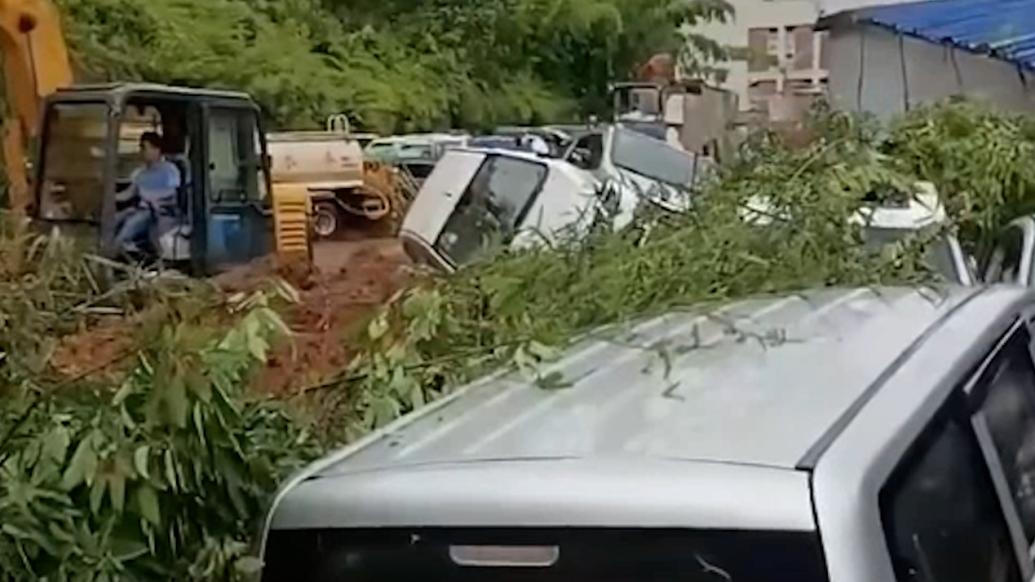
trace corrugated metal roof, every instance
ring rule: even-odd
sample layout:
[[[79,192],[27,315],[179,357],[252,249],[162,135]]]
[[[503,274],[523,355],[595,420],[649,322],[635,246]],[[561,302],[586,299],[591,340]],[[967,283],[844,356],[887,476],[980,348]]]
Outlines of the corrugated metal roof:
[[[866,8],[854,12],[856,20],[877,24],[937,43],[948,42],[971,51],[987,54],[1035,70],[1035,0],[930,0],[923,2]]]

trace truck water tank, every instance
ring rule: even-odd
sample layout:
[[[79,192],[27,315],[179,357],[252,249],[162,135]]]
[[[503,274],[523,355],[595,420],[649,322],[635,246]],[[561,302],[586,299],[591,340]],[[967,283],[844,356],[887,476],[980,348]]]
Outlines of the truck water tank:
[[[363,153],[358,141],[351,139],[348,135],[337,132],[306,132],[276,133],[268,135],[268,148],[272,161],[272,179],[274,183],[306,185],[310,190],[331,190],[355,188],[363,184]]]

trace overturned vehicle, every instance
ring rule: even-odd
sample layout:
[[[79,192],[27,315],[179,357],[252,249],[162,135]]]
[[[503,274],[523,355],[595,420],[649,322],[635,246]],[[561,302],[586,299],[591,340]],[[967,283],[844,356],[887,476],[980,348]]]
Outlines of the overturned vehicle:
[[[446,153],[422,187],[407,214],[399,233],[405,250],[413,261],[447,271],[475,262],[500,247],[518,247],[555,242],[566,236],[579,236],[604,219],[616,230],[629,224],[638,205],[645,202],[673,212],[687,209],[696,187],[711,166],[710,160],[674,148],[663,142],[615,125],[589,130],[575,141],[563,159],[555,159],[521,151],[481,148],[458,148]]]

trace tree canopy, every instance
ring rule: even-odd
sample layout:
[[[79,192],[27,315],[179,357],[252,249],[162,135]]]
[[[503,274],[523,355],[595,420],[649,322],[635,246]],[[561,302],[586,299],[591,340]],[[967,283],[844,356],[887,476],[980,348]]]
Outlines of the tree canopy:
[[[382,132],[426,130],[453,126],[481,128],[500,123],[535,123],[566,120],[605,110],[607,82],[628,77],[636,66],[658,51],[680,52],[688,40],[683,24],[725,17],[731,13],[725,0],[150,0],[59,0],[78,70],[88,80],[143,80],[184,85],[243,89],[254,95],[276,126],[310,127],[332,113],[346,112],[358,126]],[[693,35],[689,42],[698,45],[707,41]]]

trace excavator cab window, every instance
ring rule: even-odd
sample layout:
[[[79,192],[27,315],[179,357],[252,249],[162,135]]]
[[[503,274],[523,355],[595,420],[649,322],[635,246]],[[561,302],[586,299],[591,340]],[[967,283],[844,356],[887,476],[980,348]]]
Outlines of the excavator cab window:
[[[117,148],[116,181],[116,190],[121,191],[130,186],[132,174],[141,164],[139,145],[141,136],[146,132],[155,132],[162,135],[162,116],[158,109],[153,106],[126,107],[120,119]]]
[[[104,173],[107,154],[106,146],[109,120],[109,108],[106,103],[59,103],[49,108],[46,119],[40,158],[39,216],[45,220],[100,223],[105,193]]]

